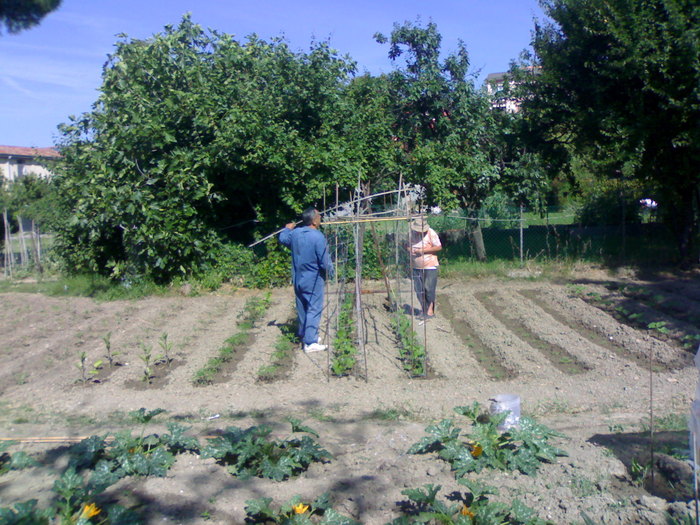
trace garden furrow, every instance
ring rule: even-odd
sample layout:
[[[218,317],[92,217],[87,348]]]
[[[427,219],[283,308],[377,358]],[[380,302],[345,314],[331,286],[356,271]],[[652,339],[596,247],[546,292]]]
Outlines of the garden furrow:
[[[472,373],[479,369],[485,371],[490,380],[503,380],[512,379],[517,376],[517,372],[506,365],[494,350],[486,344],[477,330],[466,320],[463,309],[455,309],[449,296],[442,293],[440,303],[440,310],[450,323],[451,329],[460,340],[458,347],[460,356],[464,356],[464,365]],[[474,364],[468,362],[469,356],[473,356]]]
[[[635,363],[642,368],[648,369],[648,357],[643,357],[638,354],[631,352],[618,340],[611,338],[605,336],[589,326],[586,323],[582,318],[569,316],[562,312],[560,308],[555,307],[543,297],[547,294],[547,290],[541,288],[537,289],[529,289],[522,289],[517,292],[522,295],[560,323],[576,333],[591,344],[604,350],[606,358],[613,354],[620,358],[631,361]]]
[[[139,309],[130,316],[127,323],[121,322],[112,336],[112,348],[121,353],[116,360],[129,365],[119,367],[110,380],[125,383],[132,387],[147,387],[143,380],[144,364],[142,360],[144,347],[150,347],[154,358],[164,353],[159,345],[159,338],[166,333],[169,341],[173,345],[172,352],[174,358],[173,371],[165,382],[169,382],[177,370],[187,368],[196,357],[197,348],[210,337],[205,330],[213,320],[218,319],[222,308],[231,299],[221,296],[204,299],[199,297],[189,298],[175,298],[161,302],[161,306],[157,308],[150,307],[145,316],[140,309],[149,307],[140,300],[135,304]]]
[[[293,292],[289,288],[272,290],[272,303],[269,309],[253,331],[254,341],[239,363],[234,376],[230,380],[243,387],[252,387],[258,383],[258,373],[261,367],[270,365],[277,341],[281,334],[281,327],[295,316]],[[296,348],[294,352],[294,368],[298,361],[300,349]],[[287,370],[284,374],[288,375],[293,371]]]
[[[679,349],[628,326],[620,323],[607,313],[587,303],[582,299],[570,296],[564,287],[552,287],[544,290],[542,297],[563,315],[572,319],[576,319],[585,326],[623,347],[628,352],[636,356],[636,360],[649,361],[650,357],[656,363],[669,368],[682,368],[692,364],[690,357]]]
[[[92,299],[80,298],[53,298],[31,294],[22,294],[25,304],[33,304],[32,313],[24,318],[25,326],[22,332],[3,339],[4,352],[0,356],[0,391],[13,382],[19,385],[26,383],[31,375],[40,374],[46,387],[55,382],[57,386],[64,387],[70,385],[81,376],[75,365],[79,362],[79,354],[84,351],[90,364],[102,358],[102,337],[110,330],[115,316],[122,316],[128,307],[126,303],[96,303]],[[4,359],[11,359],[13,364],[3,364]],[[46,369],[52,370],[51,374],[44,373]]]
[[[663,290],[677,295],[685,300],[691,300],[700,305],[700,284],[696,278],[689,278],[687,279],[678,279],[659,281],[651,281],[646,283],[647,286],[655,288],[659,288]]]
[[[497,319],[521,339],[541,353],[552,366],[567,375],[584,373],[587,369],[586,364],[580,361],[565,348],[559,344],[551,342],[539,335],[538,331],[530,326],[509,309],[502,295],[496,291],[491,292],[482,292],[475,294],[475,298]]]
[[[242,295],[237,294],[233,296],[219,296],[209,303],[195,304],[190,308],[182,311],[162,327],[164,332],[172,335],[171,339],[174,344],[175,356],[178,362],[183,362],[184,366],[175,367],[168,379],[168,387],[175,387],[179,389],[186,385],[191,385],[193,373],[203,365],[223,344],[225,340],[237,331],[236,324],[245,299]],[[157,340],[153,340],[154,352],[160,353]]]
[[[537,377],[552,374],[560,374],[561,372],[552,367],[549,361],[543,357],[540,353],[518,337],[501,322],[476,298],[475,293],[483,293],[484,287],[475,287],[475,291],[457,294],[446,291],[455,309],[459,309],[463,313],[465,320],[473,329],[479,333],[484,344],[491,348],[496,356],[506,368],[515,372],[520,376]]]
[[[554,347],[562,349],[565,353],[561,355],[562,359],[570,357],[574,362],[578,362],[582,373],[597,368],[602,368],[603,372],[608,369],[605,365],[609,352],[604,348],[600,347],[584,337],[569,325],[562,323],[543,308],[520,293],[499,293],[500,299],[506,306],[504,310],[539,338],[545,341]],[[601,373],[600,369],[595,373]]]

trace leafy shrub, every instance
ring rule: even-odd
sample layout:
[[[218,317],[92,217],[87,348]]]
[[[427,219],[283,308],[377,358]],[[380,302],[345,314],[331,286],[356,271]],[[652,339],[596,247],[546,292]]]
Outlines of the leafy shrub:
[[[566,456],[565,452],[551,445],[548,441],[553,437],[560,437],[562,435],[527,417],[521,417],[519,427],[501,433],[498,428],[505,420],[509,413],[486,415],[481,413],[480,405],[476,402],[469,407],[456,407],[454,411],[472,420],[471,433],[464,439],[460,438],[461,429],[449,419],[445,419],[437,424],[428,426],[425,431],[429,434],[409,448],[409,453],[416,454],[437,453],[439,457],[450,464],[457,478],[461,478],[470,472],[480,472],[485,468],[504,470],[518,470],[524,474],[536,474],[541,462],[554,462],[557,456]]]
[[[19,470],[37,465],[36,461],[24,452],[21,451],[11,454],[5,451],[14,443],[10,441],[0,442],[0,475],[1,475],[11,470]]]
[[[619,225],[623,223],[623,218],[625,223],[641,223],[640,208],[636,196],[628,192],[621,195],[620,189],[616,187],[606,187],[597,190],[585,196],[576,214],[576,221],[585,226],[604,225]]]
[[[201,457],[206,458],[215,458],[220,464],[224,464],[232,475],[245,479],[256,476],[281,481],[305,471],[312,462],[330,460],[332,456],[329,452],[322,448],[310,437],[306,435],[299,439],[275,440],[269,438],[271,430],[267,425],[249,427],[244,430],[237,427],[228,427],[221,436],[209,440],[209,445],[202,450]],[[289,418],[293,432],[306,432],[318,437],[317,433],[308,427],[301,425],[297,419]]]
[[[487,495],[499,493],[495,488],[484,485],[464,478],[457,481],[461,484],[467,486],[470,492],[466,494],[457,492],[450,495],[449,499],[455,503],[448,503],[438,500],[436,496],[440,489],[440,485],[425,484],[423,488],[404,490],[400,492],[409,498],[409,504],[404,511],[407,515],[393,520],[390,525],[402,525],[435,523],[461,525],[545,525],[545,521],[537,517],[534,511],[518,500],[513,500],[510,505],[498,502],[489,502]]]

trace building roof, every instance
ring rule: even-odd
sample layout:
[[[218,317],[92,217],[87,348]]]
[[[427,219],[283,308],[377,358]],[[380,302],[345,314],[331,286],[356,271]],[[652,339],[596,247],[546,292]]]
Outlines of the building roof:
[[[35,158],[35,157],[50,158],[56,158],[61,156],[59,152],[55,148],[49,147],[38,148],[34,147],[6,146],[0,146],[0,156],[19,156]]]
[[[495,83],[503,81],[505,77],[508,73],[504,72],[499,72],[495,73],[491,73],[487,75],[486,80],[487,83]]]

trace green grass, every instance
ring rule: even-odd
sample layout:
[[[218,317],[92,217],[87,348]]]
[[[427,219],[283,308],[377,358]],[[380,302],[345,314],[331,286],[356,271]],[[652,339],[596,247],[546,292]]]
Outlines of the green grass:
[[[368,419],[380,421],[394,422],[395,421],[416,419],[415,415],[409,410],[405,408],[377,408],[368,415]]]
[[[55,279],[40,280],[36,282],[27,282],[4,280],[0,281],[0,293],[12,292],[27,293],[39,293],[51,296],[67,296],[90,297],[100,300],[107,300],[135,299],[155,295],[164,295],[171,293],[168,287],[149,282],[134,283],[128,286],[121,283],[115,282],[106,277],[93,274],[88,275],[60,276]]]
[[[663,416],[656,416],[654,419],[654,432],[663,431],[687,431],[688,429],[687,414],[671,413]],[[647,432],[650,431],[650,426],[648,417],[641,420],[640,426],[643,432]]]

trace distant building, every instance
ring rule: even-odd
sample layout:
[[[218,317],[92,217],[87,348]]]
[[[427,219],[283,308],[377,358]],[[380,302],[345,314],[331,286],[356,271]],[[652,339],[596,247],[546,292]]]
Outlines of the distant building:
[[[20,178],[29,174],[34,174],[43,177],[50,177],[51,173],[43,164],[45,160],[60,158],[60,155],[56,149],[48,147],[44,148],[21,147],[9,146],[0,146],[0,168],[2,176],[6,182],[12,182]]]
[[[492,108],[502,110],[508,113],[518,113],[520,110],[520,106],[522,99],[511,97],[507,97],[500,93],[505,89],[506,80],[512,85],[514,85],[507,72],[500,72],[498,73],[492,73],[487,75],[485,82],[487,93],[492,99]],[[534,74],[539,74],[541,68],[531,66],[523,69]]]

